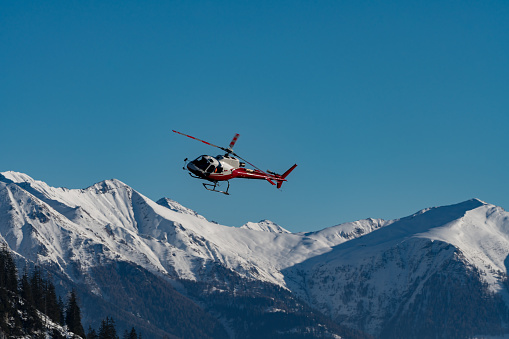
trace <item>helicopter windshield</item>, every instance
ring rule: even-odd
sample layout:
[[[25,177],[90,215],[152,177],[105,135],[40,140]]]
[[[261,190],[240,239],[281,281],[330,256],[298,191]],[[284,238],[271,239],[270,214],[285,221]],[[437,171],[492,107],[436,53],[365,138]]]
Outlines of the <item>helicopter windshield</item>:
[[[203,171],[205,171],[209,165],[209,161],[203,156],[201,156],[192,162],[198,168]]]
[[[204,174],[207,173],[219,172],[223,170],[222,169],[219,162],[214,158],[210,156],[200,156],[191,163]]]

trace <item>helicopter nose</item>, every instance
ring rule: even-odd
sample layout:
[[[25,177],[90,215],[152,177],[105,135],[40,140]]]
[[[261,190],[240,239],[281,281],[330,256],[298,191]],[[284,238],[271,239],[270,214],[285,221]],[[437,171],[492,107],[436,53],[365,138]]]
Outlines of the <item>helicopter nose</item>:
[[[193,162],[189,162],[187,165],[187,170],[195,175],[199,176],[203,176],[203,171],[198,168]]]

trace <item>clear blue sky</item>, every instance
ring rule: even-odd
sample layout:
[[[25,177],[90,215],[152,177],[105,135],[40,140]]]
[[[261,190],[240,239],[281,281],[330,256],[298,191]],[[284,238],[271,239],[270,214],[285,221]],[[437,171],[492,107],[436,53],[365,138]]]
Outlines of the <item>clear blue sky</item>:
[[[509,209],[509,1],[60,1],[3,1],[0,5],[0,145],[0,171],[20,171],[54,186],[82,189],[104,179],[118,178],[153,200],[167,196],[221,224],[240,226],[248,221],[271,220],[292,231],[312,231],[344,222],[370,217],[388,219],[406,216],[422,208],[455,203],[475,197]],[[170,132],[172,128],[225,147],[236,132],[241,134],[234,150],[260,168],[283,172],[295,162],[299,165],[279,191],[264,181],[232,180],[229,196],[209,192],[182,170],[183,158],[218,153],[213,148]]]

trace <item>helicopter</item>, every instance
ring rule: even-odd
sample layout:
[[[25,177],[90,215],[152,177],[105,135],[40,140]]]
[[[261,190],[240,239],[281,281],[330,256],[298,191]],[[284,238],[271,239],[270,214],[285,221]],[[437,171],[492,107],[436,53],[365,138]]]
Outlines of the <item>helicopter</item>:
[[[190,175],[194,178],[206,180],[212,183],[202,183],[205,189],[212,191],[229,195],[228,191],[230,185],[229,180],[234,178],[257,179],[265,180],[280,189],[287,176],[297,167],[296,163],[283,174],[279,174],[271,171],[263,171],[237,154],[233,152],[233,148],[239,137],[239,133],[235,134],[227,149],[208,142],[180,132],[173,130],[173,132],[204,143],[210,146],[218,148],[226,152],[224,155],[218,155],[214,157],[209,155],[202,155],[188,163],[183,169],[188,170]],[[218,189],[219,183],[227,181],[227,189],[224,191]],[[253,169],[246,168],[246,163],[255,168]],[[184,159],[185,164],[188,159]]]

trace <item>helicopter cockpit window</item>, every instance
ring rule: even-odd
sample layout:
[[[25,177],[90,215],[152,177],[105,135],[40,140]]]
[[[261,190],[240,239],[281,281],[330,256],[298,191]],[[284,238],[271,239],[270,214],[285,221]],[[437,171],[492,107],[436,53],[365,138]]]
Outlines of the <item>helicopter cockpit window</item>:
[[[206,170],[207,173],[213,173],[216,167],[214,164],[211,164]]]
[[[203,173],[209,173],[207,174],[214,173],[221,173],[222,171],[222,167],[220,163],[214,158],[210,156],[201,156],[196,159],[192,162],[195,167]]]
[[[209,165],[209,162],[205,157],[201,156],[192,162],[198,168],[204,171],[206,170]]]

